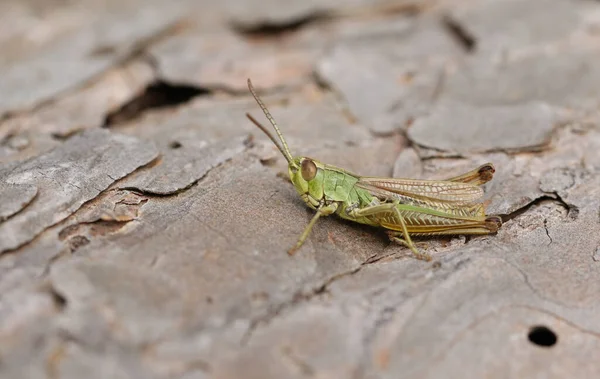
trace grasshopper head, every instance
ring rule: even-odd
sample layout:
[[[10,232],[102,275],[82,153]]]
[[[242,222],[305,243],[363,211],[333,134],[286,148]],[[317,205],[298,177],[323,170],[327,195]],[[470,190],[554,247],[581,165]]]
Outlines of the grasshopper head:
[[[290,179],[299,194],[309,207],[316,208],[323,197],[323,165],[319,162],[307,157],[293,157],[285,140],[275,121],[260,98],[256,93],[249,78],[248,85],[250,91],[257,102],[272,125],[279,139],[279,141],[261,124],[248,114],[247,117],[260,129],[268,136],[277,147],[288,162],[288,168]]]
[[[306,203],[310,207],[314,209],[318,207],[322,198],[324,197],[323,177],[324,177],[323,165],[319,162],[307,157],[299,157],[293,159],[288,166],[290,178],[295,188],[301,197]]]

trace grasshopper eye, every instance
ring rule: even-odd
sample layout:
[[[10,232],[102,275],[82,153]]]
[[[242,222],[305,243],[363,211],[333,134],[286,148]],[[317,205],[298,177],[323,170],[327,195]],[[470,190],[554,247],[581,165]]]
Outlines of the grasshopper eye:
[[[301,164],[301,172],[302,178],[306,181],[308,181],[313,180],[317,173],[317,168],[315,163],[310,159],[304,159]]]

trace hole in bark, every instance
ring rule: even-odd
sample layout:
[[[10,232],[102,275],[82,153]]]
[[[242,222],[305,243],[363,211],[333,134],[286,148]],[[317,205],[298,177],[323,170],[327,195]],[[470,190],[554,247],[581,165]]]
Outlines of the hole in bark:
[[[176,141],[172,141],[169,145],[170,148],[173,149],[178,149],[182,147],[182,144],[180,142]]]
[[[294,19],[280,22],[266,21],[250,25],[234,24],[233,27],[235,31],[247,37],[270,38],[277,38],[297,31],[309,25],[330,19],[330,16],[321,12],[316,12]]]
[[[552,330],[545,326],[535,326],[530,329],[528,336],[529,341],[534,344],[539,346],[546,347],[550,347],[556,344],[558,338],[556,334]]]
[[[147,87],[143,93],[128,102],[115,111],[107,115],[103,127],[108,128],[116,124],[134,119],[147,110],[174,106],[186,103],[196,97],[209,94],[212,92],[206,88],[184,85],[173,85],[162,82],[155,82]]]
[[[442,20],[444,26],[447,30],[452,36],[460,45],[464,47],[467,52],[471,52],[475,50],[477,42],[475,37],[457,20],[453,19],[449,16],[444,16]]]
[[[49,290],[50,295],[54,304],[58,310],[62,310],[66,307],[67,303],[67,299],[60,293],[56,291],[54,287],[50,287]]]

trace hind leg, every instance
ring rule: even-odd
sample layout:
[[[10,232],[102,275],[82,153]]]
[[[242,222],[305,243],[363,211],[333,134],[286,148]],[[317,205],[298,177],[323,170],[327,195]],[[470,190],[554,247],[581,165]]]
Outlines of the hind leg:
[[[426,247],[429,245],[425,243],[415,243],[411,241],[410,245],[405,239],[402,238],[404,234],[401,232],[388,232],[388,235],[391,241],[392,241],[407,247],[411,250],[414,256],[418,259],[426,261],[431,261],[432,257],[428,254],[420,251],[415,247],[418,245],[423,245]]]
[[[428,261],[432,259],[428,254],[419,252],[409,235],[404,218],[398,208],[397,202],[382,204],[364,208],[352,210],[349,214],[355,217],[362,217],[377,214],[381,212],[386,212],[393,211],[395,218],[400,225],[401,231],[395,232],[395,234],[390,234],[390,239],[409,248],[413,253],[417,259]]]

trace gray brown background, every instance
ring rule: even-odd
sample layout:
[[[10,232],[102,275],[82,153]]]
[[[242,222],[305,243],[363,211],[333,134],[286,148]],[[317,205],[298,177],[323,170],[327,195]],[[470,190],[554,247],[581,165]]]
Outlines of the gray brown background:
[[[6,378],[518,378],[579,378],[600,376],[600,2],[589,0],[421,0],[113,1],[5,0],[0,5],[0,378]],[[447,178],[491,160],[498,169],[494,180],[485,187],[490,213],[501,214],[506,222],[496,236],[436,239],[428,243],[436,264],[414,260],[406,248],[389,243],[384,233],[331,218],[321,219],[302,250],[292,259],[284,252],[293,244],[312,215],[279,173],[286,164],[272,144],[243,115],[248,111],[264,120],[246,88],[245,78],[251,77],[284,131],[292,150],[366,175]],[[543,324],[559,336],[556,345],[544,348],[528,342],[528,331]]]

